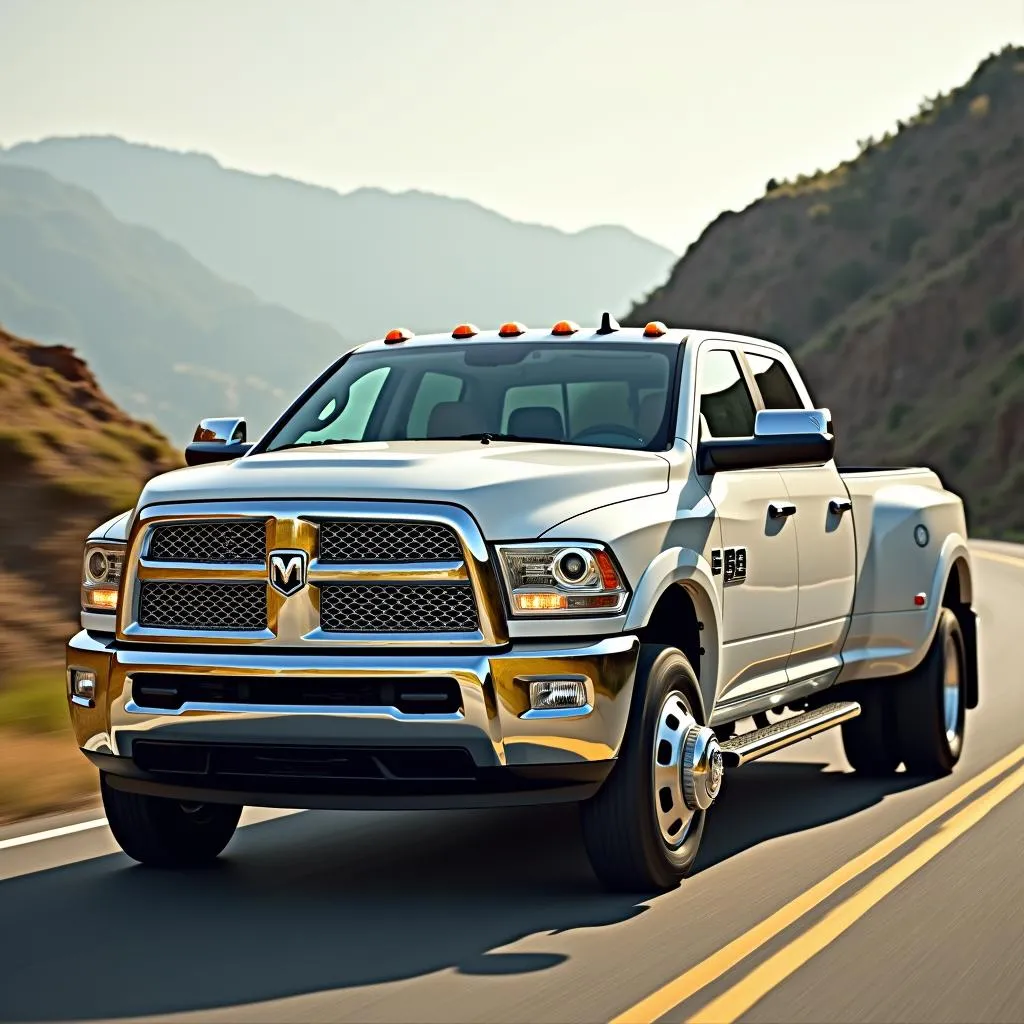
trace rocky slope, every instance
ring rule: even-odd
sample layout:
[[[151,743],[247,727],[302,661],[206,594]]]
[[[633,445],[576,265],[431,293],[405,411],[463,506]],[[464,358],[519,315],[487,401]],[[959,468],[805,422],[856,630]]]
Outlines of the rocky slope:
[[[742,212],[720,215],[676,265],[667,281],[628,314],[630,324],[653,319],[756,333],[778,340],[798,356],[817,402],[834,410],[841,460],[849,464],[929,463],[966,497],[973,533],[1024,533],[1024,504],[1018,499],[1024,479],[1024,48],[1009,48],[983,62],[966,85],[923,103],[918,114],[878,140],[863,140],[859,157],[833,170],[789,182],[770,181],[765,196]]]
[[[102,392],[89,368],[67,347],[37,345],[0,330],[0,475],[5,499],[0,503],[0,679],[22,666],[58,661],[63,655],[63,642],[73,630],[78,611],[81,546],[89,530],[105,519],[133,505],[143,481],[180,463],[177,455],[155,429],[126,415]]]

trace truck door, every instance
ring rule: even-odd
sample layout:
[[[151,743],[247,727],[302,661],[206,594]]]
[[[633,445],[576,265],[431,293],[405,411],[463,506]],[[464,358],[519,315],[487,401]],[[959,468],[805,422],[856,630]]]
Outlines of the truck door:
[[[829,686],[841,664],[841,652],[853,607],[856,573],[856,554],[852,504],[834,461],[819,467],[784,467],[781,472],[786,491],[796,510],[793,519],[798,549],[799,587],[794,645],[786,670],[791,682],[819,677],[818,685]],[[755,396],[768,409],[813,408],[809,395],[795,383],[800,379],[780,360],[746,348],[745,356],[759,394]]]
[[[787,684],[786,668],[792,649],[797,610],[797,545],[794,525],[785,512],[790,500],[778,469],[747,469],[717,472],[701,479],[720,519],[723,549],[713,554],[712,569],[720,589],[723,611],[719,702],[728,702]],[[755,403],[736,350],[724,343],[702,348],[697,357],[697,392],[699,427],[705,437],[750,437],[754,435]]]

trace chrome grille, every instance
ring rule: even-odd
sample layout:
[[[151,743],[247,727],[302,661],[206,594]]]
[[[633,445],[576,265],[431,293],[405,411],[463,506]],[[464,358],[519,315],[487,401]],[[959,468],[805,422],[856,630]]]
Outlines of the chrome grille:
[[[229,583],[211,582],[158,582],[148,581],[141,584],[138,623],[142,627],[167,629],[257,632],[267,629],[267,586],[260,582]]]
[[[266,526],[263,520],[230,520],[171,524],[155,527],[149,547],[148,558],[154,561],[197,563],[246,564],[263,564],[266,556]]]
[[[450,527],[435,523],[376,520],[336,520],[321,522],[319,529],[319,562],[332,563],[462,561],[463,554],[458,537]]]
[[[324,632],[385,633],[470,633],[478,630],[478,617],[471,587],[468,583],[413,584],[376,583],[372,584],[325,584],[320,586],[320,607],[321,627]]]

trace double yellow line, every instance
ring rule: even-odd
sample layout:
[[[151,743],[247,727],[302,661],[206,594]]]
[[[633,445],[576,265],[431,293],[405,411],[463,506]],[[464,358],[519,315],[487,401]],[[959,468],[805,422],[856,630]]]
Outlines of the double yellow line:
[[[695,1024],[731,1024],[867,913],[871,908],[1024,785],[1024,744],[961,786],[736,939],[614,1019],[613,1024],[650,1024],[702,990],[841,889],[996,779],[1015,768],[1011,774],[959,810],[935,832],[804,931],[688,1019]]]

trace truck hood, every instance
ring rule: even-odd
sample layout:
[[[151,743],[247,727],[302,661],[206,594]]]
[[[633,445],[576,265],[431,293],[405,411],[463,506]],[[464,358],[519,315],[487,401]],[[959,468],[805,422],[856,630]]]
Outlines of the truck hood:
[[[248,456],[235,461],[173,471],[150,480],[140,498],[139,507],[186,501],[302,499],[399,500],[460,505],[472,514],[489,540],[535,538],[564,520],[598,507],[664,492],[668,487],[670,465],[666,458],[651,452],[537,443],[460,441],[399,441],[335,445]]]

